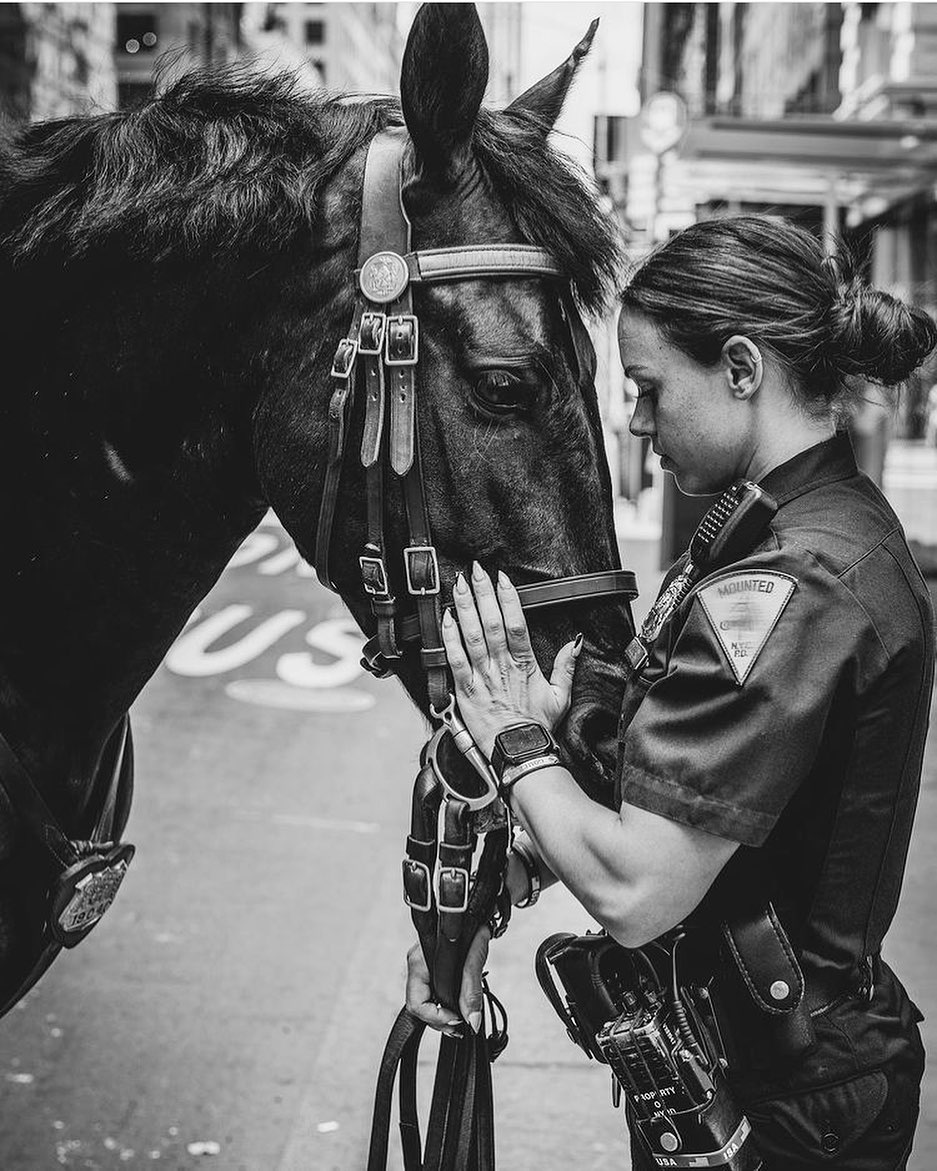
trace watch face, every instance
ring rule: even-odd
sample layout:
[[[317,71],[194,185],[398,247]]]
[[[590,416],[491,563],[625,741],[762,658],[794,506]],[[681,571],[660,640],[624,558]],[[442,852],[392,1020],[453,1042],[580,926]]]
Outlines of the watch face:
[[[529,724],[518,727],[508,729],[500,733],[498,737],[504,754],[509,757],[525,757],[543,752],[552,747],[550,738],[543,728],[534,724]]]

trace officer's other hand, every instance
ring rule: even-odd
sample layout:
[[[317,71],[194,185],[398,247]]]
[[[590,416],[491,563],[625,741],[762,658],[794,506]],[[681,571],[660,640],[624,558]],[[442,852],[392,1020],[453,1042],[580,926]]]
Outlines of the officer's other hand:
[[[414,944],[408,953],[408,969],[406,999],[406,1007],[411,1014],[431,1027],[457,1038],[464,1035],[462,1027],[463,1019],[476,1031],[482,1026],[482,975],[487,958],[490,939],[490,929],[485,925],[479,929],[471,943],[465,960],[459,1004],[461,1019],[449,1009],[440,1006],[433,1000],[428,969],[419,943]]]

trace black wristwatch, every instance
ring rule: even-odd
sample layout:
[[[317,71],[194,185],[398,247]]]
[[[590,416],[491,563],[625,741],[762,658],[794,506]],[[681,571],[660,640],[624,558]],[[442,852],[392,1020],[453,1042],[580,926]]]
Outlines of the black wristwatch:
[[[547,728],[536,722],[526,722],[509,726],[496,735],[491,760],[492,767],[499,782],[503,779],[505,771],[532,759],[555,755],[558,751],[558,746]]]

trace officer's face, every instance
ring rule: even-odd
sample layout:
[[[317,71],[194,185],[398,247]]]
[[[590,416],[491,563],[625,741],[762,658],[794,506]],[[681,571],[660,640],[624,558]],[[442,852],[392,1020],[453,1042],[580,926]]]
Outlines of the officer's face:
[[[648,437],[665,470],[673,474],[681,490],[688,494],[718,493],[745,473],[746,416],[733,396],[722,365],[709,368],[694,361],[665,338],[650,319],[639,313],[623,310],[619,322],[619,345],[624,372],[638,387],[638,397],[630,428],[634,435]]]

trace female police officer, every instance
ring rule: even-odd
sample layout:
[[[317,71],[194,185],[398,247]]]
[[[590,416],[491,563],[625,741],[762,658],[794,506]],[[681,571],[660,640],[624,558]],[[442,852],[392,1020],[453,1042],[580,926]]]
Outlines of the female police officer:
[[[879,953],[896,908],[918,788],[933,677],[933,618],[927,592],[894,513],[874,485],[857,471],[849,440],[837,430],[864,380],[894,386],[908,378],[937,343],[937,330],[927,315],[865,285],[846,261],[826,257],[813,236],[776,218],[741,217],[700,223],[670,240],[637,269],[623,295],[619,331],[622,362],[640,391],[631,430],[647,438],[684,493],[717,493],[740,479],[756,482],[778,502],[778,511],[753,546],[697,583],[670,614],[623,699],[617,791],[612,809],[590,801],[558,763],[520,773],[508,796],[527,839],[509,861],[508,884],[515,902],[528,902],[532,887],[559,879],[620,944],[639,947],[682,921],[725,918],[752,889],[774,900],[801,962],[817,1042],[805,1057],[754,1051],[737,1035],[733,1078],[767,1167],[787,1171],[829,1164],[874,1171],[905,1167],[916,1121],[923,1056],[913,1005]],[[494,584],[477,564],[470,583],[460,582],[443,630],[462,716],[486,755],[506,726],[530,723],[554,728],[567,708],[578,646],[563,650],[548,683],[534,660],[516,592],[502,573]],[[451,1014],[433,1005],[419,948],[409,954],[408,1006],[431,1026],[452,1027]],[[469,956],[460,1009],[477,1029],[480,974],[489,941],[482,930]],[[635,1167],[653,1166],[646,1152],[634,1149]]]

